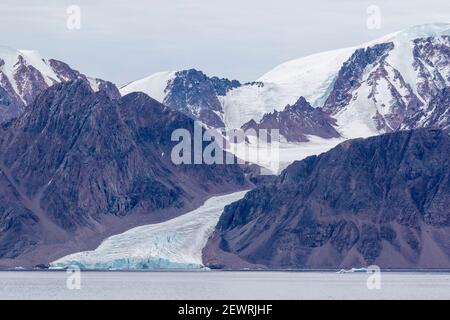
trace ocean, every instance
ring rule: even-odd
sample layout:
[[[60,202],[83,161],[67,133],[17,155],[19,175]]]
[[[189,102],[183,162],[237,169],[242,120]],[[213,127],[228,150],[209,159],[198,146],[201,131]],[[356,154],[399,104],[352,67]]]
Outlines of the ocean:
[[[373,279],[373,275],[365,273],[352,273],[340,274],[332,272],[244,272],[209,271],[187,272],[106,272],[84,271],[70,274],[62,271],[2,271],[0,275],[0,299],[153,299],[188,300],[218,299],[237,300],[254,299],[269,300],[286,299],[290,300],[319,299],[450,299],[450,273],[432,272],[383,272]]]

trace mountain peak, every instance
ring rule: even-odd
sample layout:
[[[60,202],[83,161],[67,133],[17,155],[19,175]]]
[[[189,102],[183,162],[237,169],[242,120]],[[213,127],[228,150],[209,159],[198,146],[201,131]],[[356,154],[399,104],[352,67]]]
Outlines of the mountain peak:
[[[334,127],[335,120],[319,108],[313,108],[304,97],[300,97],[294,105],[287,105],[283,111],[275,111],[265,114],[259,123],[252,119],[241,127],[245,130],[250,129],[258,130],[263,129],[269,130],[278,129],[280,134],[289,142],[305,142],[309,141],[309,136],[316,136],[327,139],[336,138],[341,137]]]
[[[308,101],[302,96],[294,103],[296,104],[286,106],[285,111],[290,109],[293,110],[297,110],[306,109],[306,110],[310,109],[314,109]]]
[[[0,46],[0,122],[4,122],[16,118],[23,113],[25,107],[33,103],[36,97],[45,90],[54,84],[77,79],[81,79],[90,85],[94,91],[106,91],[111,98],[116,99],[120,98],[120,94],[114,84],[104,80],[88,77],[78,71],[73,69],[67,63],[53,59],[45,59],[38,51],[32,50],[21,50],[3,46]]]

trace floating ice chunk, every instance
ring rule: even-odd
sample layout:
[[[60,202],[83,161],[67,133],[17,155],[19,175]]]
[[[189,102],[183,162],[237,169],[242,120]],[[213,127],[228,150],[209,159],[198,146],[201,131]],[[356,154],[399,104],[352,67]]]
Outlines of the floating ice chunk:
[[[349,273],[366,273],[370,270],[367,268],[352,268],[348,270],[344,269],[342,269],[336,273],[342,274]]]

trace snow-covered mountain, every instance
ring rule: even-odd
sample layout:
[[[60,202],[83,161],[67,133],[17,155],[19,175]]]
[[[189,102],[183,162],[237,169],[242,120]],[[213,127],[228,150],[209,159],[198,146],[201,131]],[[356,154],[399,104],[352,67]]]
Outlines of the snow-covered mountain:
[[[262,119],[265,114],[275,111],[281,111],[288,105],[293,105],[302,96],[315,107],[320,107],[326,99],[330,88],[340,68],[347,58],[350,57],[355,48],[343,49],[316,54],[281,64],[259,78],[255,83],[244,86],[231,91],[222,99],[222,103],[225,115],[225,122],[229,128],[238,128],[252,119],[258,122]]]
[[[434,118],[430,100],[450,85],[450,24],[428,24],[413,27],[355,47],[321,53],[287,62],[275,68],[257,80],[265,85],[258,87],[242,87],[231,91],[223,100],[226,122],[232,127],[237,127],[250,117],[259,122],[266,114],[275,110],[281,111],[286,105],[295,103],[301,95],[315,107],[320,107],[337,119],[338,130],[345,138],[364,137],[397,130],[417,128],[431,123],[427,119]]]
[[[371,43],[364,48],[358,48],[344,64],[337,75],[329,95],[324,105],[324,109],[337,118],[340,129],[344,136],[349,138],[363,136],[369,136],[398,130],[419,128],[427,125],[440,126],[437,122],[432,124],[429,119],[434,117],[434,113],[437,109],[430,106],[431,100],[450,84],[450,24],[439,24],[414,27],[394,34],[378,42]]]
[[[119,98],[120,96],[115,85],[110,82],[94,78],[90,78],[73,69],[65,63],[54,59],[47,59],[41,56],[37,51],[25,50],[19,50],[7,47],[0,47],[0,123],[16,117],[22,113],[25,106],[31,104],[39,93],[56,83],[77,79],[82,79],[88,82],[94,91],[105,90],[112,97]]]
[[[238,128],[251,120],[260,122],[265,115],[274,111],[281,111],[288,105],[293,105],[302,95],[312,106],[321,108],[336,119],[337,129],[344,138],[364,137],[402,129],[410,129],[428,125],[439,126],[446,122],[445,104],[437,108],[430,100],[437,101],[436,96],[442,94],[444,89],[450,86],[450,24],[429,24],[412,27],[357,46],[312,55],[284,63],[276,67],[252,83],[228,85],[225,91],[218,93],[210,89],[210,100],[214,100],[214,107],[209,107],[221,121],[215,120],[220,124],[224,124],[227,129]],[[189,73],[185,71],[162,73],[132,83],[122,88],[122,94],[134,91],[143,91],[170,105],[169,96],[189,96],[190,90],[200,92],[204,84],[200,81],[183,82],[185,86],[173,86],[180,74]],[[203,109],[208,103],[201,101],[196,105],[188,105],[193,110]],[[434,114],[438,109],[442,111],[439,117]],[[195,112],[191,112],[196,118],[203,119]],[[437,123],[432,120],[440,118]]]
[[[121,88],[121,93],[124,94],[137,91],[144,92],[158,101],[199,120],[208,126],[221,128],[225,126],[223,122],[224,116],[220,98],[225,96],[231,90],[242,85],[236,80],[221,79],[217,77],[209,77],[202,72],[194,69],[175,72],[160,72],[143,79],[133,82]]]

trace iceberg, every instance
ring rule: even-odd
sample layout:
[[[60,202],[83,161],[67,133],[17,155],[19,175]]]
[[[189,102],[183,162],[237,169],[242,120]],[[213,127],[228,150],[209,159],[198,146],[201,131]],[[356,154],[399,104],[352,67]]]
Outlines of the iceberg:
[[[178,217],[161,223],[141,226],[129,230],[121,234],[115,235],[105,239],[96,250],[75,253],[61,258],[50,264],[50,269],[62,269],[76,266],[83,270],[147,270],[170,269],[183,269],[198,270],[205,269],[202,260],[202,251],[217,224],[225,206],[243,198],[248,191],[242,191],[222,196],[212,197],[197,209]]]
[[[362,267],[363,268],[352,268],[348,270],[344,269],[342,269],[336,273],[342,274],[349,273],[367,273],[371,270],[370,269]]]

